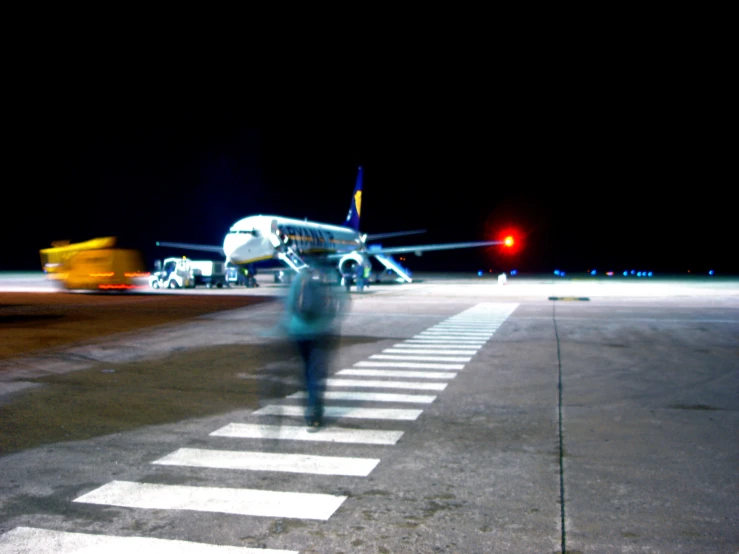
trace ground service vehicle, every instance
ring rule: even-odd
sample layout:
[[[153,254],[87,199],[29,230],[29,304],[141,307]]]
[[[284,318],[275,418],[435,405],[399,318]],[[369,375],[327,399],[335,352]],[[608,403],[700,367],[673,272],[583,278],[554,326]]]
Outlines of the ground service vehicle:
[[[249,288],[259,287],[255,277],[257,271],[251,263],[244,266],[238,266],[227,262],[226,267],[226,280],[229,285],[242,286]]]
[[[164,288],[174,289],[181,288],[193,288],[200,284],[209,288],[229,286],[226,280],[225,262],[203,261],[190,260],[184,256],[180,258],[167,258],[162,261],[158,260],[155,262],[156,270],[149,279],[150,286],[155,289]]]
[[[208,288],[229,286],[226,276],[225,261],[195,261],[191,260],[190,265],[192,274],[195,281],[195,285],[204,285]]]
[[[62,289],[73,290],[124,291],[144,287],[149,274],[146,270],[142,254],[135,249],[114,248],[116,241],[115,237],[103,237],[80,243],[57,242],[50,248],[40,250],[42,268],[49,279],[55,281]]]

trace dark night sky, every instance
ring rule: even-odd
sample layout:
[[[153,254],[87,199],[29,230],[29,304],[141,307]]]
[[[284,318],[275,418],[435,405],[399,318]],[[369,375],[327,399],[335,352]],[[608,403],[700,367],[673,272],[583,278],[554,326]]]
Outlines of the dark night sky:
[[[522,249],[513,257],[493,249],[427,253],[407,260],[411,270],[517,270],[529,272],[642,269],[665,273],[706,272],[738,273],[732,193],[737,183],[729,164],[729,141],[724,137],[726,88],[709,66],[662,59],[630,66],[614,55],[593,63],[544,63],[511,76],[451,70],[451,75],[426,72],[401,79],[401,70],[382,79],[368,75],[311,86],[301,78],[271,95],[250,96],[248,83],[182,94],[183,85],[156,87],[143,77],[126,80],[127,87],[118,87],[113,77],[93,89],[69,87],[46,96],[36,91],[18,113],[17,125],[5,132],[14,140],[5,191],[3,230],[6,255],[0,258],[1,270],[38,270],[38,250],[59,239],[82,240],[111,234],[144,251],[149,261],[174,252],[152,246],[157,240],[220,245],[230,225],[243,216],[266,213],[339,223],[346,215],[358,165],[365,167],[362,231],[370,233],[426,228],[426,234],[384,241],[388,245],[483,240],[512,225],[525,235]]]

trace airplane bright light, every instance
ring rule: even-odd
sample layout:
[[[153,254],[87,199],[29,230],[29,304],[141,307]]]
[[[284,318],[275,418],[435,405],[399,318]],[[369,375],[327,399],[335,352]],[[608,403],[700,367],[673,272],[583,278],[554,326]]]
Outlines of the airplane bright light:
[[[504,245],[507,247],[512,247],[514,243],[514,239],[513,237],[509,235],[510,236],[505,237],[504,241]]]

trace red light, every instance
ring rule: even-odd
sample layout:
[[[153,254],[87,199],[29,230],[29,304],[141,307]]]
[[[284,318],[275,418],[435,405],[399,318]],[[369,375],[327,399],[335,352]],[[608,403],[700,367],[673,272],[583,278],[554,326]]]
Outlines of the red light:
[[[513,236],[512,236],[508,235],[510,236],[505,237],[504,241],[504,245],[509,248],[513,246],[514,242],[514,240]]]

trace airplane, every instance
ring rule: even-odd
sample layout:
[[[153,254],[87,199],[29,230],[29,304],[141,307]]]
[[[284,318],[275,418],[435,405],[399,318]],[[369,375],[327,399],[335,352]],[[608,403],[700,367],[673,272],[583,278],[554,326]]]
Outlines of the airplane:
[[[422,230],[393,232],[378,234],[364,234],[359,231],[362,198],[363,176],[362,167],[359,167],[356,182],[347,217],[343,224],[337,225],[270,215],[254,215],[239,220],[233,224],[226,235],[222,246],[215,246],[168,242],[156,242],[160,246],[214,252],[224,256],[227,262],[238,265],[243,265],[270,259],[277,259],[296,272],[317,263],[336,263],[336,267],[342,276],[353,275],[359,266],[371,268],[371,258],[375,259],[392,272],[398,275],[397,281],[412,283],[411,273],[393,259],[392,254],[415,253],[420,256],[422,252],[440,250],[499,245],[512,246],[513,238],[509,236],[502,240],[393,247],[383,247],[367,243],[374,240],[426,232]]]

